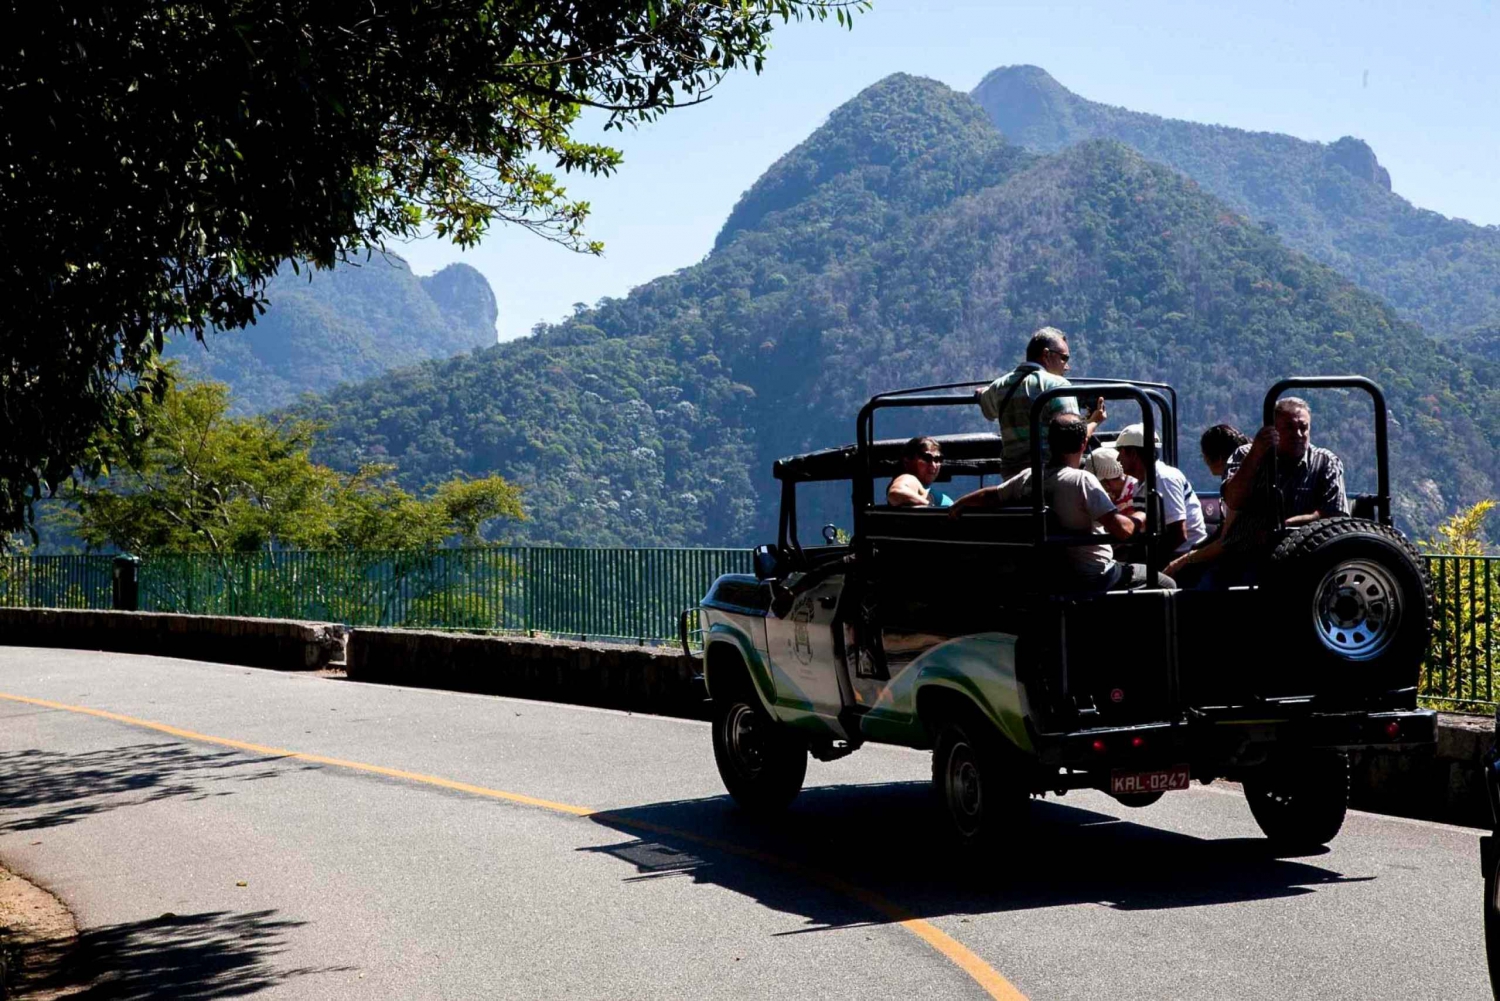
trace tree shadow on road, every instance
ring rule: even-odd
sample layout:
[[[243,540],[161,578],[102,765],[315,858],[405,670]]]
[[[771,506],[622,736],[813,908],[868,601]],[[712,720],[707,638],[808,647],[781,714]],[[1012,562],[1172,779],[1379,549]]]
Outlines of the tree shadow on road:
[[[286,934],[304,922],[276,919],[274,911],[234,913],[220,911],[183,915],[169,914],[150,920],[112,925],[86,931],[72,939],[40,945],[23,958],[24,975],[17,996],[61,997],[74,1001],[140,1001],[150,998],[173,998],[191,1001],[246,996],[303,976],[344,972],[352,967],[276,968],[274,958],[284,950]]]
[[[970,857],[951,848],[930,805],[927,782],[809,788],[781,820],[759,822],[739,811],[727,797],[650,804],[592,816],[595,822],[633,836],[631,841],[582,850],[609,853],[637,867],[636,879],[684,876],[725,887],[823,927],[890,920],[891,916],[854,901],[863,890],[916,917],[996,913],[1086,903],[1122,909],[1149,910],[1289,897],[1314,892],[1316,887],[1363,880],[1311,864],[1276,857],[1266,841],[1256,838],[1202,839],[1051,801],[1032,803],[1032,829],[1018,850]]]
[[[270,779],[290,767],[312,767],[288,763],[284,759],[252,755],[232,750],[212,750],[176,742],[157,742],[70,753],[34,749],[0,753],[0,834],[56,827],[117,808],[175,797],[198,799],[232,794],[220,783]]]

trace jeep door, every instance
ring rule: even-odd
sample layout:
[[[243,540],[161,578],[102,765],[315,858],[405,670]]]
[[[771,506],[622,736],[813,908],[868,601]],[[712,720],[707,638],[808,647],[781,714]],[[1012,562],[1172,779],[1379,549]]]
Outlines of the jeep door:
[[[844,574],[838,574],[824,580],[796,597],[783,618],[773,614],[766,619],[767,642],[776,694],[777,715],[788,722],[821,720],[840,733],[837,718],[843,707],[839,674],[841,670],[841,645],[836,640],[834,625],[839,598],[845,583]]]

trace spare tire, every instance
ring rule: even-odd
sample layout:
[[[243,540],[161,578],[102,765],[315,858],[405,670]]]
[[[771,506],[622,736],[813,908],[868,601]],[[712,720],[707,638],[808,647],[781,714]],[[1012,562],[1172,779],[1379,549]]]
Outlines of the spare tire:
[[[1312,681],[1315,695],[1356,697],[1415,687],[1431,629],[1433,598],[1424,559],[1400,532],[1386,525],[1346,516],[1320,520],[1287,533],[1273,551],[1261,589],[1287,665],[1297,664],[1304,683]]]

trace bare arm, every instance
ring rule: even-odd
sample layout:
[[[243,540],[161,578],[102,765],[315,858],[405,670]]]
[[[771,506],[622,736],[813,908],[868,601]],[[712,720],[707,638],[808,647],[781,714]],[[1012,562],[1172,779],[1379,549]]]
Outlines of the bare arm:
[[[963,510],[971,508],[994,506],[998,501],[999,486],[992,486],[973,491],[957,499],[948,509],[949,517],[957,517]]]
[[[1170,562],[1161,572],[1173,577],[1174,571],[1193,564],[1211,561],[1220,557],[1224,551],[1223,541],[1217,540],[1177,557]]]
[[[1164,527],[1162,537],[1167,552],[1175,552],[1187,539],[1186,520],[1172,523]]]
[[[904,473],[894,478],[887,490],[887,503],[893,507],[922,507],[929,506],[930,500],[918,479],[909,473]]]
[[[1129,540],[1136,533],[1136,523],[1130,516],[1117,510],[1101,515],[1098,522],[1110,536],[1119,541]]]

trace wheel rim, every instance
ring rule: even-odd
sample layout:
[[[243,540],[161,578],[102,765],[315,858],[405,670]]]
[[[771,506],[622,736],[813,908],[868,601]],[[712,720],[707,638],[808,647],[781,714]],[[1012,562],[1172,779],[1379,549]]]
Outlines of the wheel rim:
[[[1378,656],[1390,646],[1399,627],[1402,609],[1398,584],[1387,569],[1371,561],[1360,560],[1341,563],[1325,575],[1319,587],[1314,616],[1318,637],[1326,649],[1348,660],[1367,660]]]
[[[746,778],[755,779],[765,767],[766,753],[766,733],[758,714],[748,705],[741,703],[732,707],[726,720],[725,731],[727,749],[737,771]]]
[[[963,834],[970,835],[978,830],[982,818],[983,806],[982,777],[970,745],[961,741],[952,745],[948,757],[946,770],[945,793],[948,806],[955,823]]]

